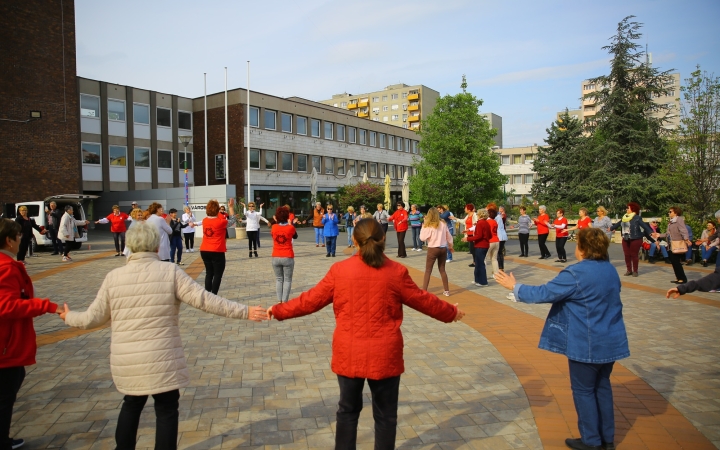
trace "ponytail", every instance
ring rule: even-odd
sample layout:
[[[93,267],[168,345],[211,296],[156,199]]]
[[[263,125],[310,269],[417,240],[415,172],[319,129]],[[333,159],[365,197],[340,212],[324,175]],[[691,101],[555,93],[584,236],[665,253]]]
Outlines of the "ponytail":
[[[373,219],[362,219],[356,225],[353,233],[353,237],[359,246],[359,253],[364,263],[374,268],[379,268],[384,264],[385,260],[384,252],[385,248],[385,235],[379,224]]]

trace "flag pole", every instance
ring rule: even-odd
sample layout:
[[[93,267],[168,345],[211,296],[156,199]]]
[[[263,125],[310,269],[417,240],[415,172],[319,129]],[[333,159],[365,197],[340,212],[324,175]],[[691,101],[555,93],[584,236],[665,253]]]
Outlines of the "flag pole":
[[[224,165],[225,173],[226,185],[229,185],[229,179],[228,166],[229,168],[228,159],[229,153],[228,130],[228,105],[227,82],[227,67],[225,67],[225,158]]]
[[[207,77],[207,73],[204,73],[204,137],[205,159],[205,174],[206,186],[209,186],[208,163],[208,141],[207,118],[207,83],[206,81]]]

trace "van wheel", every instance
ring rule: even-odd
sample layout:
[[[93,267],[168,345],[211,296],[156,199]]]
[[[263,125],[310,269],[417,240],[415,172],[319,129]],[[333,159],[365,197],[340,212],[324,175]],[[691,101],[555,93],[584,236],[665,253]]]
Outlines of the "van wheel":
[[[73,251],[74,250],[79,250],[81,248],[82,244],[81,242],[73,242],[71,247]]]

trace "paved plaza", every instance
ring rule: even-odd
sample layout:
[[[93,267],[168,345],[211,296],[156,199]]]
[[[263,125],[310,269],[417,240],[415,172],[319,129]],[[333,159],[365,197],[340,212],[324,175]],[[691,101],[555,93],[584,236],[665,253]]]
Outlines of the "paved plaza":
[[[445,325],[406,307],[404,325],[406,371],[401,378],[397,447],[404,449],[562,449],[565,437],[579,437],[565,358],[536,348],[548,306],[518,304],[505,299],[508,292],[491,280],[489,288],[474,288],[470,255],[462,252],[448,266],[452,297],[467,314],[463,322]],[[333,448],[338,391],[336,375],[330,371],[331,341],[335,323],[331,307],[299,319],[258,323],[222,318],[183,306],[180,321],[192,383],[181,391],[179,447],[185,449],[256,448]],[[670,265],[641,263],[639,278],[623,278],[622,297],[632,356],[616,364],[613,375],[618,449],[720,449],[720,294],[694,293],[675,300],[663,298],[674,276]],[[113,386],[109,365],[110,327],[88,331],[67,328],[57,316],[37,317],[38,347],[37,365],[30,367],[15,407],[11,436],[27,440],[25,448],[112,449],[122,397]],[[44,251],[27,262],[38,295],[81,311],[91,303],[107,272],[124,264],[124,258],[115,256],[109,234],[97,231],[90,234],[91,248],[73,253],[74,262],[68,264]],[[264,227],[259,259],[247,258],[247,240],[229,240],[226,271],[219,294],[229,299],[266,307],[276,303],[275,282],[270,262],[271,243]],[[315,248],[310,229],[299,229],[292,296],[313,287],[334,263],[350,256],[344,233],[339,237],[337,258],[326,258],[324,248]],[[539,285],[554,276],[564,265],[538,259],[537,243],[531,241],[531,258],[520,258],[517,241],[508,242],[506,268],[521,282]],[[421,283],[426,254],[408,250],[408,259],[397,259],[395,232],[389,232],[387,255],[407,266],[416,282]],[[357,447],[372,449],[374,438],[368,387],[360,423]],[[154,413],[150,399],[141,419],[138,448],[154,448]],[[199,252],[182,255],[186,271],[201,282],[205,274]],[[621,274],[625,271],[620,245],[613,244],[610,255]],[[698,279],[713,270],[695,265],[686,269],[689,279]],[[439,294],[442,290],[436,270],[429,290]]]

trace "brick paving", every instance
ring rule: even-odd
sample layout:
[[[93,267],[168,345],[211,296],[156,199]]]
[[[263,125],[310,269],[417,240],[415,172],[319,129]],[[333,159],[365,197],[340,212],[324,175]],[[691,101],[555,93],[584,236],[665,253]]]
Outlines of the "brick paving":
[[[539,330],[549,307],[508,302],[505,290],[493,283],[483,290],[472,289],[468,254],[458,254],[448,269],[454,297],[469,313],[464,323],[444,325],[407,308],[404,325],[406,373],[402,375],[397,446],[401,448],[441,448],[520,449],[562,448],[561,440],[577,432],[566,372],[566,360],[536,349]],[[312,316],[284,322],[256,323],[226,319],[183,307],[180,321],[193,383],[181,393],[179,448],[332,448],[334,440],[334,417],[338,395],[336,376],[328,369],[334,321],[330,307]],[[701,301],[667,300],[662,295],[672,275],[671,266],[642,264],[639,277],[624,285],[622,294],[632,353],[614,372],[619,448],[720,448],[720,380],[718,330],[720,294],[693,293]],[[35,320],[39,335],[38,364],[30,368],[17,402],[12,433],[27,440],[26,448],[114,448],[113,435],[122,398],[111,382],[108,360],[110,328],[87,333],[69,329],[56,317],[44,316]],[[101,235],[90,251],[75,252],[75,263],[64,265],[46,253],[29,261],[37,293],[80,310],[88,306],[108,270],[123,264],[123,259],[107,256],[109,244]],[[233,300],[268,306],[276,301],[266,232],[258,260],[247,260],[246,241],[229,241],[228,266],[219,294]],[[312,287],[339,258],[324,258],[324,249],[312,245],[309,230],[300,230],[293,287],[295,294]],[[536,259],[509,260],[505,268],[527,283],[541,283],[553,276],[561,264],[532,264]],[[141,419],[138,448],[152,448],[154,441],[154,414],[150,400]],[[372,416],[366,388],[366,406],[361,416],[358,447],[372,448]],[[409,252],[405,263],[417,281],[424,267],[425,253]],[[184,254],[187,271],[202,281],[202,266],[198,253]],[[689,278],[700,278],[708,269],[688,270]],[[395,235],[390,233],[388,255],[394,255]],[[516,243],[509,243],[508,254],[517,253]],[[614,248],[613,260],[623,267]],[[440,289],[437,277],[430,289]]]

